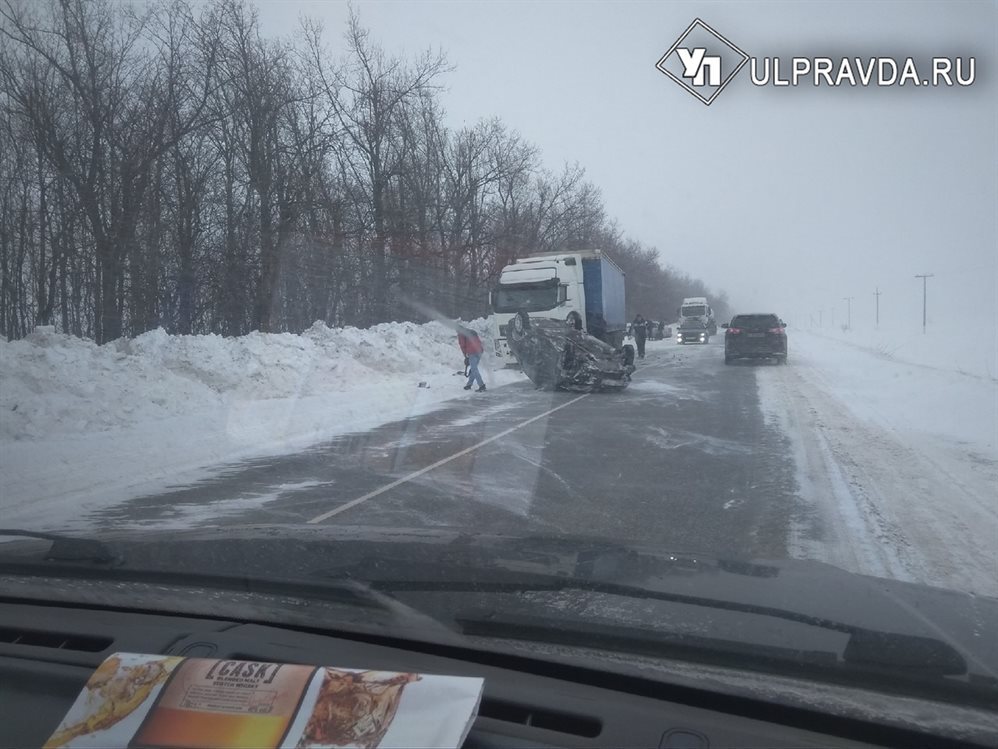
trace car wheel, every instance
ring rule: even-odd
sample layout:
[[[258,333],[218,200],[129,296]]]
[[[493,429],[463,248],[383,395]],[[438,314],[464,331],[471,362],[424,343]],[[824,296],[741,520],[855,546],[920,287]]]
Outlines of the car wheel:
[[[525,311],[521,310],[513,317],[510,323],[509,330],[510,337],[515,341],[519,341],[526,337],[530,328],[529,316]]]

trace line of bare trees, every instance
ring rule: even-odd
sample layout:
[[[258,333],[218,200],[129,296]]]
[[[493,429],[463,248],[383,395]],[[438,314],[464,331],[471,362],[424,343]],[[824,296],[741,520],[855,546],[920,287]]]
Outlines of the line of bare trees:
[[[130,9],[110,0],[0,0],[0,333],[18,338],[40,324],[103,342],[162,326],[170,332],[237,335],[252,331],[300,331],[320,319],[331,325],[367,325],[391,319],[420,319],[405,301],[412,298],[454,317],[486,314],[488,290],[504,263],[528,252],[603,247],[628,271],[629,311],[668,317],[683,296],[707,293],[703,283],[660,267],[656,251],[627,240],[606,216],[600,194],[577,165],[548,171],[535,148],[498,119],[454,130],[445,126],[440,87],[449,65],[439,53],[410,58],[387,55],[353,16],[341,43],[329,49],[319,26],[306,24],[294,41],[266,37],[253,8],[235,0],[220,0],[196,10],[181,0]]]

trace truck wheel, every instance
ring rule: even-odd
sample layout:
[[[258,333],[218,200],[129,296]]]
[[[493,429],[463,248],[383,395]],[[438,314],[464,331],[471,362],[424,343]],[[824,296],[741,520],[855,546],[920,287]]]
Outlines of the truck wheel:
[[[511,319],[509,327],[509,335],[514,341],[519,341],[525,338],[530,328],[529,316],[525,311],[521,310]]]

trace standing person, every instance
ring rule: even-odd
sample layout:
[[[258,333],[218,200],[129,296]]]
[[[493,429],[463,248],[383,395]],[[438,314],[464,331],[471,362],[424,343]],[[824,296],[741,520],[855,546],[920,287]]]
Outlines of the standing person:
[[[658,339],[664,339],[664,329],[665,325],[664,320],[660,320],[658,324]]]
[[[484,348],[481,340],[476,331],[469,328],[458,325],[458,343],[465,357],[465,364],[468,368],[468,380],[463,389],[470,390],[476,381],[478,385],[476,392],[482,392],[487,389],[478,368]]]
[[[635,339],[629,326],[625,331],[621,347],[623,352],[623,357],[625,366],[633,366],[634,362],[636,345]]]
[[[635,318],[632,324],[632,328],[636,342],[638,358],[644,358],[645,354],[645,345],[647,334],[647,325],[645,320],[640,313]]]

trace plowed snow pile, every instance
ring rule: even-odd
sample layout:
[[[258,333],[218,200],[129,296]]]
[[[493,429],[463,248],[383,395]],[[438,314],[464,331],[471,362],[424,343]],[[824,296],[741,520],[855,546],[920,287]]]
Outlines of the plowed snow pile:
[[[442,324],[387,323],[368,329],[332,329],[319,322],[301,335],[254,333],[236,338],[167,335],[162,329],[103,345],[40,329],[22,341],[0,341],[0,504],[6,525],[49,523],[59,527],[84,511],[157,487],[195,478],[194,470],[253,455],[286,453],[335,435],[366,429],[428,410],[453,397],[472,397],[461,389],[462,356],[453,331]],[[485,356],[481,372],[491,387],[522,379],[522,374],[501,368]],[[486,320],[470,323],[481,332],[487,353],[493,347]]]

